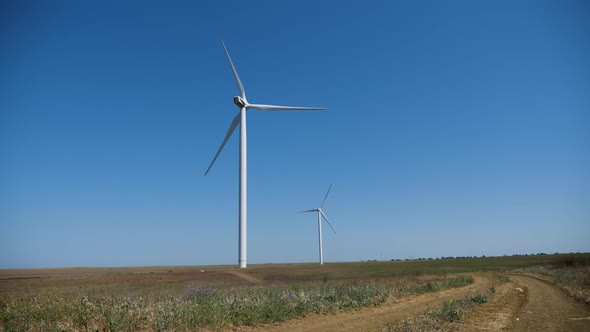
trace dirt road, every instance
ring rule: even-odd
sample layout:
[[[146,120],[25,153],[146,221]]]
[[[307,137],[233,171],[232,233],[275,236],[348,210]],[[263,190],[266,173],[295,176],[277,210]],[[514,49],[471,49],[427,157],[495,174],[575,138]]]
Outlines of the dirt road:
[[[381,331],[388,323],[392,325],[422,313],[428,308],[435,308],[444,301],[462,298],[469,294],[485,292],[492,286],[497,290],[491,302],[480,306],[470,315],[451,329],[455,331],[497,331],[502,330],[525,331],[590,331],[590,306],[576,302],[564,293],[557,285],[530,275],[510,275],[511,282],[500,284],[497,276],[493,274],[472,275],[475,280],[474,284],[464,287],[391,301],[378,307],[361,309],[356,311],[324,316],[319,315],[290,321],[280,324],[244,330],[251,331]]]
[[[557,285],[533,275],[509,275],[512,281],[499,287],[491,303],[480,306],[473,315],[469,317],[455,329],[462,331],[494,331],[503,330],[526,331],[590,331],[590,306],[576,302],[562,291]]]
[[[590,308],[584,304],[576,303],[555,285],[549,282],[541,280],[531,276],[511,276],[517,285],[519,284],[528,291],[528,302],[524,305],[514,326],[515,331],[590,331]]]
[[[495,283],[497,283],[498,278],[490,274],[491,275],[473,275],[475,283],[465,287],[446,290],[434,293],[394,300],[377,307],[361,309],[356,311],[335,314],[333,315],[318,315],[300,319],[295,319],[281,324],[268,326],[258,329],[254,329],[251,331],[370,331],[383,329],[389,323],[400,321],[420,314],[430,307],[436,307],[446,300],[457,299],[473,293],[484,292]]]

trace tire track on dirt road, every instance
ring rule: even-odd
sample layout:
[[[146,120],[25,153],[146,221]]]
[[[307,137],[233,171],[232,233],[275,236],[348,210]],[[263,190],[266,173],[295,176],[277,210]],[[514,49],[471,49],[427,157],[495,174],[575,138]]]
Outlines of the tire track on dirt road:
[[[465,287],[449,289],[437,292],[395,299],[376,307],[363,308],[358,310],[337,313],[332,315],[316,315],[290,320],[279,324],[244,330],[251,331],[371,331],[377,329],[383,329],[388,323],[393,324],[418,315],[422,313],[427,309],[436,307],[444,301],[461,298],[467,295],[486,291],[493,285],[498,283],[498,278],[491,274],[473,274],[474,283]]]
[[[479,331],[492,331],[511,330],[517,316],[527,300],[527,290],[520,287],[516,287],[513,281],[495,286],[495,291],[490,302],[476,307],[474,312],[470,314],[461,321],[454,324],[451,329],[454,331],[462,331],[466,332]]]
[[[581,303],[577,303],[555,284],[540,279],[533,276],[523,275],[511,275],[510,278],[514,280],[515,284],[526,288],[528,297],[527,302],[522,308],[514,324],[514,331],[590,331],[590,306]]]
[[[590,306],[576,302],[570,297],[556,284],[532,275],[510,274],[511,282],[499,286],[491,302],[478,307],[473,314],[455,326],[454,331],[496,331],[503,330],[526,331],[590,331]]]

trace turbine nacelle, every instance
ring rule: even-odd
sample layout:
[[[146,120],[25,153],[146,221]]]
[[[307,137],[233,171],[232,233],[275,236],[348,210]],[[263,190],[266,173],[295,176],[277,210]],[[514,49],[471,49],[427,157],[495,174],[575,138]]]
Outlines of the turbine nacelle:
[[[325,220],[335,233],[336,233],[335,230],[329,221],[327,217],[324,213],[322,209],[323,206],[329,194],[332,185],[331,184],[319,208],[312,209],[298,212],[299,213],[317,212],[319,218],[323,218]]]
[[[240,96],[234,96],[233,98],[234,104],[241,108],[243,108],[248,106],[248,103],[245,98],[243,98]]]

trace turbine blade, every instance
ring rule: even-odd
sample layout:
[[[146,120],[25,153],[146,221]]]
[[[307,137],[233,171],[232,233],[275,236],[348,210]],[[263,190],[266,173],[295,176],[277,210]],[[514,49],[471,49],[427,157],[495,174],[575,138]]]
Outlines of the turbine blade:
[[[322,208],[326,200],[331,189],[332,184],[331,184],[328,191],[327,192],[320,206],[320,208]]]
[[[308,210],[296,212],[299,213],[314,212],[318,211],[316,210],[318,209],[312,209],[314,210]]]
[[[206,172],[205,173],[205,177],[209,171],[218,157],[223,148],[237,126],[239,124],[240,120],[240,113],[238,113],[231,123],[230,126],[222,143],[214,157]]]
[[[224,41],[221,41],[228,60],[230,64],[236,83],[239,91],[242,98],[246,99],[245,91],[237,72],[234,66],[230,56],[223,42]]]
[[[257,104],[250,104],[249,103],[248,108],[252,108],[265,111],[270,111],[291,110],[326,110],[327,108],[314,107],[310,107],[288,106],[271,105]]]
[[[335,229],[333,227],[326,216],[321,209],[319,211],[322,216],[324,219],[328,224],[330,226],[334,233],[336,233]]]

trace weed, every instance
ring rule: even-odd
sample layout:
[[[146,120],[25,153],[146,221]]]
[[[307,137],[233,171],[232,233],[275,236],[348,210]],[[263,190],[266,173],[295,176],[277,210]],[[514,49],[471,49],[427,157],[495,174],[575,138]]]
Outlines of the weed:
[[[441,306],[434,310],[428,309],[422,314],[414,318],[402,322],[396,325],[392,326],[388,324],[382,331],[410,332],[417,331],[429,331],[448,330],[450,324],[459,321],[468,314],[473,311],[474,307],[480,304],[487,303],[491,296],[490,292],[467,296],[463,299],[452,301],[444,301]]]
[[[461,287],[471,284],[474,282],[473,278],[470,276],[461,276],[453,278],[432,280],[422,284],[411,286],[404,290],[407,293],[413,295],[418,295],[426,293],[435,292],[443,289]]]
[[[489,299],[489,295],[488,294],[480,294],[473,295],[469,297],[469,300],[474,303],[478,304],[482,304],[487,303]],[[495,289],[492,287],[488,292],[489,294],[491,293],[495,293]]]

